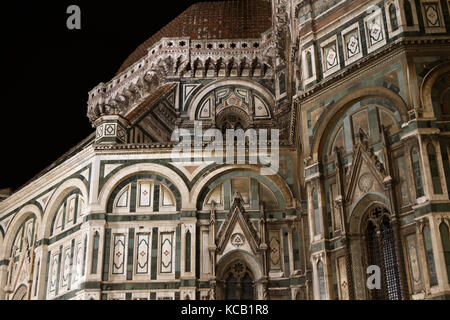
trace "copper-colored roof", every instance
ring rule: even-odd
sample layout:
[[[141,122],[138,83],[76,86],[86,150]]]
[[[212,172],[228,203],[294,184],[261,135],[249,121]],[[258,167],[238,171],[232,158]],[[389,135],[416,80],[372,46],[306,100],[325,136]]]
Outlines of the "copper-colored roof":
[[[120,68],[118,72],[119,73],[146,55],[148,49],[164,37],[189,37],[194,40],[215,39],[213,40],[225,39],[258,38],[271,27],[272,22],[271,17],[271,5],[270,1],[264,0],[228,0],[217,2],[200,2],[191,6],[176,18],[147,40],[136,49],[125,61]]]

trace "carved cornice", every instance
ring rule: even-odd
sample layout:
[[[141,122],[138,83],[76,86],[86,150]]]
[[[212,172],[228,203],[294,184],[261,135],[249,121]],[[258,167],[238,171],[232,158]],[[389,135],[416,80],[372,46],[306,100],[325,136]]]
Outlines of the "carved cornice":
[[[274,71],[274,60],[277,55],[277,44],[280,40],[269,30],[258,39],[222,40],[200,40],[192,41],[188,38],[163,38],[153,47],[149,49],[147,55],[123,71],[107,83],[101,83],[89,92],[88,109],[88,117],[92,123],[101,115],[124,114],[143,101],[163,83],[169,79],[172,81],[183,78],[247,77],[272,78]]]
[[[350,74],[356,74],[361,72],[360,70],[365,67],[372,68],[380,64],[378,59],[381,59],[388,55],[393,53],[397,54],[398,52],[407,50],[410,48],[415,49],[424,45],[450,45],[450,38],[409,38],[411,39],[405,38],[382,48],[374,53],[368,55],[332,76],[328,77],[317,84],[313,87],[302,92],[297,95],[295,101],[299,103],[304,100],[319,93],[344,80],[348,80]]]

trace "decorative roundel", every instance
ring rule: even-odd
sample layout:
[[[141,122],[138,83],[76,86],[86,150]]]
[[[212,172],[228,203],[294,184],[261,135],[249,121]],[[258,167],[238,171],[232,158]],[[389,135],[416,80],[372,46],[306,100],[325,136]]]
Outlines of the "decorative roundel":
[[[238,248],[244,245],[245,241],[244,235],[240,233],[236,233],[231,236],[231,244],[236,247]]]
[[[372,188],[374,181],[372,175],[368,173],[364,173],[360,178],[358,183],[359,189],[363,192],[367,192]]]

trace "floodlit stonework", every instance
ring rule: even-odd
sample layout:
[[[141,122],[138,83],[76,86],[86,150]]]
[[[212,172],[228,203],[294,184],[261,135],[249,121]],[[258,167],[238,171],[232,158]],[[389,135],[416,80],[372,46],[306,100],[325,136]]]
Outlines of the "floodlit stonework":
[[[87,115],[94,128],[92,134],[12,196],[7,189],[0,193],[0,299],[188,300],[233,299],[291,299],[295,300],[356,299],[450,299],[450,1],[438,0],[270,0],[236,0],[195,4],[136,49],[109,82],[101,83],[89,93]],[[199,159],[195,153],[173,157],[175,131],[182,129],[192,132],[199,121],[204,129],[279,129],[279,141],[269,140],[267,152],[278,152],[279,168],[269,176],[260,173],[267,163],[250,164],[248,158],[262,154],[261,145],[249,140],[245,145],[246,156],[231,163],[217,164],[218,153]],[[381,271],[381,290],[369,290],[366,285],[368,266],[377,265]],[[207,148],[208,141],[192,141],[194,147]]]

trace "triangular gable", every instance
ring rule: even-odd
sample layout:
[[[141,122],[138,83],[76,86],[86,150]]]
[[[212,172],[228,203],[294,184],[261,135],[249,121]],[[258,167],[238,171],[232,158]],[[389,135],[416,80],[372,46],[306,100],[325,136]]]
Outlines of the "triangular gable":
[[[363,194],[374,190],[383,192],[385,191],[384,182],[386,180],[387,176],[384,166],[379,160],[377,156],[369,149],[366,142],[360,140],[356,148],[356,152],[355,152],[352,166],[350,170],[349,177],[347,184],[346,193],[347,201],[358,198],[363,195]]]
[[[258,251],[260,239],[256,231],[244,210],[242,196],[237,192],[234,197],[233,205],[230,213],[220,229],[218,236],[218,248],[217,246],[218,254],[221,255],[227,251],[235,249],[250,249],[252,254],[256,254]]]

